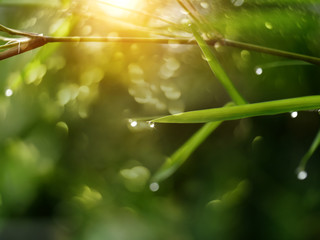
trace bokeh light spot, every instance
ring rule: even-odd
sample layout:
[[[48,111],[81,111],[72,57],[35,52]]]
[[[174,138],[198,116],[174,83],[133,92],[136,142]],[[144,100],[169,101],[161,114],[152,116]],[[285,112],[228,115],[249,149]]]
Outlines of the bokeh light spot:
[[[296,112],[292,112],[291,115],[292,118],[296,118],[298,116],[298,112],[294,111]]]
[[[154,183],[151,183],[149,187],[152,192],[154,192],[158,191],[160,187],[158,183],[156,182],[152,182]]]
[[[6,97],[10,97],[14,94],[13,93],[12,89],[6,89],[5,94]]]
[[[263,73],[263,69],[259,67],[258,66],[255,70],[256,75],[261,75]]]
[[[299,180],[303,180],[307,178],[307,172],[305,171],[299,171],[297,175],[297,177]]]

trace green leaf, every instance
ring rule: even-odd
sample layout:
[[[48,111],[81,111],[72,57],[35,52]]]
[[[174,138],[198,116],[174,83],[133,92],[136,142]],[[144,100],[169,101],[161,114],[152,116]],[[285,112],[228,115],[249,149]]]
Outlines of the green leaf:
[[[305,169],[306,165],[308,161],[311,157],[317,148],[319,147],[320,143],[320,130],[319,130],[309,149],[306,153],[301,160],[301,161],[298,167],[298,172],[306,170]]]
[[[257,116],[270,115],[274,115],[294,111],[308,110],[312,110],[320,108],[320,96],[318,95],[316,96],[311,96],[295,98],[280,100],[258,103],[227,107],[228,108],[218,108],[187,112],[163,117],[152,120],[152,122],[165,123],[204,123],[214,121],[220,121],[240,119]]]
[[[246,102],[234,86],[217,59],[210,47],[204,40],[197,31],[193,27],[193,33],[197,42],[202,51],[212,71],[224,87],[230,96],[231,98],[237,105],[246,104]]]
[[[188,158],[209,135],[222,123],[220,122],[212,122],[206,124],[200,129],[186,142],[171,156],[165,162],[155,174],[152,179],[152,181],[157,182],[161,181],[167,178],[173,174]],[[232,99],[237,105],[246,104],[246,102],[239,93],[233,85],[233,84],[221,66],[219,62],[209,46],[202,38],[197,31],[193,28],[193,33],[198,44],[207,60],[210,67],[213,72],[225,88],[229,94]]]
[[[206,124],[200,129],[187,141],[170,157],[167,158],[165,162],[160,168],[154,175],[152,179],[153,182],[159,182],[167,178],[173,174],[188,158],[194,151],[221,123],[222,122],[211,122]]]

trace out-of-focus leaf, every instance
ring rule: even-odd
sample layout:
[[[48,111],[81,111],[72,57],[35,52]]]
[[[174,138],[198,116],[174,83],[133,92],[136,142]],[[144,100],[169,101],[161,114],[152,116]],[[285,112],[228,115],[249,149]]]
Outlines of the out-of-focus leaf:
[[[246,4],[239,10],[239,8],[218,8],[214,10],[217,13],[208,16],[210,24],[227,38],[264,45],[266,47],[285,48],[289,50],[294,49],[300,41],[313,41],[312,34],[317,32],[319,27],[318,18],[315,12],[317,7],[309,2],[309,4],[297,4],[292,1],[284,6],[286,7],[281,7],[277,4],[274,5],[266,4],[264,11],[260,10],[261,6],[252,2]],[[308,29],[308,34],[305,34],[306,29]],[[275,41],[276,38],[282,41]],[[284,40],[287,44],[282,44]],[[291,40],[295,38],[295,42]]]
[[[22,69],[21,74],[22,78],[21,79],[20,77],[18,81],[12,81],[12,82],[8,84],[8,87],[13,90],[17,90],[20,86],[22,82],[21,80],[22,80],[28,83],[34,82],[37,78],[32,77],[32,81],[26,79],[30,79],[30,75],[34,74],[35,66],[39,66],[40,63],[45,60],[57,50],[57,49],[61,44],[62,43],[58,43],[54,44],[51,44],[41,48],[33,60],[27,64],[23,70]],[[57,30],[53,32],[52,36],[67,36],[76,20],[75,19],[74,17],[67,17],[67,18],[59,20],[56,24],[57,26]],[[15,56],[18,57],[20,56]]]
[[[186,160],[195,150],[222,122],[214,122],[212,123],[208,123],[199,130],[184,144],[170,157],[169,157],[159,170],[157,171],[152,180],[156,182],[162,181],[172,175]],[[231,81],[221,66],[219,62],[207,43],[206,43],[195,29],[192,29],[197,42],[203,53],[212,71],[225,88],[228,93],[233,100],[237,105],[241,105],[247,103],[236,89]]]
[[[312,96],[279,100],[259,103],[249,104],[238,106],[234,106],[226,108],[218,108],[195,111],[186,112],[160,118],[152,120],[152,122],[165,123],[201,123],[215,121],[220,121],[240,119],[257,116],[270,115],[274,115],[293,111],[312,110],[320,108],[320,96]]]
[[[277,61],[264,64],[258,66],[263,69],[269,69],[278,67],[291,66],[297,66],[306,65],[313,66],[310,63],[298,60],[290,60],[286,61]]]
[[[307,163],[310,158],[319,146],[320,144],[320,130],[319,130],[309,149],[306,153],[301,160],[301,161],[297,170],[298,170],[298,172],[304,171]]]
[[[159,182],[167,178],[173,174],[187,159],[194,151],[221,123],[222,122],[211,122],[206,124],[199,130],[187,141],[174,153],[171,157],[167,158],[165,162],[161,167],[155,174],[152,179],[153,182]]]

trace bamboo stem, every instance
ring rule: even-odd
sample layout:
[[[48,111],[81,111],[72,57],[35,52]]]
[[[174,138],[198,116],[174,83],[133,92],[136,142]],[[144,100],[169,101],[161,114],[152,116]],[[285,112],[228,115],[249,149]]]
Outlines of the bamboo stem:
[[[220,41],[222,45],[234,47],[242,49],[251,50],[257,52],[269,54],[292,59],[305,61],[316,65],[320,65],[320,58],[316,57],[309,56],[301,54],[284,51],[281,50],[264,47],[257,45],[240,42],[226,39],[223,39]]]
[[[138,43],[145,43],[168,44],[196,45],[197,45],[197,41],[195,39],[181,38],[148,38],[126,37],[45,37],[47,42],[115,42]],[[281,50],[264,47],[257,45],[240,42],[226,39],[211,39],[206,41],[208,45],[213,46],[218,43],[225,46],[229,46],[242,49],[250,50],[254,51],[287,58],[305,61],[316,65],[320,65],[320,58],[301,54],[284,51]]]
[[[24,32],[9,28],[4,26],[0,24],[0,31],[8,33],[12,35],[17,35],[29,38],[22,40],[29,46],[22,51],[17,51],[16,50],[17,54],[12,54],[16,51],[10,51],[10,54],[8,54],[10,49],[6,51],[0,52],[0,60],[2,60],[39,47],[45,45],[46,43],[59,42],[102,42],[135,43],[143,43],[166,44],[196,45],[197,45],[197,41],[195,39],[187,38],[150,38],[128,37],[86,37],[78,36],[64,37],[60,37],[42,36],[41,34]],[[212,39],[206,40],[206,44],[213,46],[218,43],[224,46],[228,46],[264,53],[287,58],[305,61],[320,66],[320,58],[311,56],[274,49],[252,44],[245,43],[227,39],[221,38]],[[9,46],[13,46],[13,48],[17,48],[21,39],[17,38],[16,41],[18,42]],[[0,49],[9,48],[5,45],[1,45]],[[39,44],[35,44],[36,41]],[[40,41],[42,43],[39,45]],[[37,41],[34,39],[38,39]]]

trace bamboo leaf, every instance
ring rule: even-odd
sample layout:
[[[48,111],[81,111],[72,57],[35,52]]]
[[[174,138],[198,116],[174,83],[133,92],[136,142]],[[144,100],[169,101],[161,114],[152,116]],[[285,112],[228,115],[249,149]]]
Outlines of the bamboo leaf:
[[[319,146],[320,144],[320,130],[319,130],[309,149],[306,153],[301,160],[301,161],[297,169],[298,174],[303,171],[305,170],[306,165],[308,161]]]
[[[234,102],[238,105],[246,104],[246,102],[234,86],[232,82],[227,75],[220,64],[218,60],[209,46],[206,42],[194,28],[192,29],[193,33],[197,42],[203,53],[212,71],[213,72],[224,87]]]
[[[222,122],[211,122],[206,124],[200,129],[187,141],[170,157],[167,158],[165,162],[160,168],[154,175],[152,179],[153,182],[159,182],[167,178],[173,174],[189,157],[194,151],[221,123]]]
[[[200,129],[186,142],[170,157],[169,157],[156,173],[152,179],[152,181],[157,182],[161,181],[167,178],[173,174],[188,158],[198,147],[222,122],[209,122]],[[202,38],[194,28],[192,28],[193,33],[197,42],[203,53],[208,61],[209,65],[211,69],[218,79],[226,89],[230,96],[237,105],[245,104],[246,102],[238,92],[235,88],[225,72],[211,50],[207,43]],[[198,22],[198,18],[194,17],[196,22]],[[179,0],[180,5],[184,6]]]
[[[280,100],[258,103],[242,105],[238,106],[233,106],[226,108],[218,108],[187,112],[163,117],[152,120],[152,122],[165,123],[204,123],[214,121],[220,121],[241,119],[251,117],[267,115],[274,115],[294,111],[308,110],[312,110],[320,108],[320,96],[318,95],[316,96],[311,96],[295,98]]]

